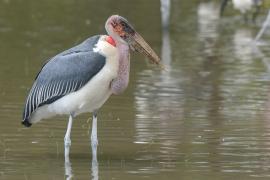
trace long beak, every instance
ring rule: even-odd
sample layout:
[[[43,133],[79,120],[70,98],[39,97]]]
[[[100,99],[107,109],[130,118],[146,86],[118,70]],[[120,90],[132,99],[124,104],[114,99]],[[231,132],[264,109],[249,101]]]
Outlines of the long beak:
[[[220,16],[222,16],[224,12],[226,6],[228,2],[228,0],[222,0],[220,8]]]
[[[148,57],[149,60],[153,63],[158,65],[163,69],[165,69],[164,65],[162,65],[160,61],[161,61],[157,54],[154,51],[140,35],[136,31],[135,34],[131,36],[130,37],[129,41],[129,45],[136,51],[143,54]]]

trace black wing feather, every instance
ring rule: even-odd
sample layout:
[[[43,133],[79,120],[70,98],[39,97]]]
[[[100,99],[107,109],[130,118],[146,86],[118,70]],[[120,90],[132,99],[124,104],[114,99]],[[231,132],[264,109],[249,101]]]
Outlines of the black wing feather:
[[[74,92],[78,90],[82,87],[93,77],[102,69],[106,61],[105,57],[93,51],[94,44],[96,44],[100,36],[95,36],[88,39],[79,45],[74,47],[59,54],[52,58],[44,64],[40,71],[36,77],[33,85],[26,100],[23,116],[23,123],[26,125],[31,125],[28,121],[32,113],[39,107],[43,106],[43,105],[52,103],[57,100],[69,93]]]

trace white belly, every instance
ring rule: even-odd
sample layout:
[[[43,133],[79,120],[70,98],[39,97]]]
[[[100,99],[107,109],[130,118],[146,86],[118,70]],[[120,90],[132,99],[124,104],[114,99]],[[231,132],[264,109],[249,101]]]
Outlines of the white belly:
[[[111,95],[110,84],[113,78],[113,76],[109,75],[107,75],[111,73],[105,72],[107,68],[103,69],[94,77],[82,88],[78,91],[70,94],[64,97],[49,105],[48,104],[47,110],[55,114],[72,114],[75,116],[81,113],[88,112],[92,112],[100,108],[110,96]]]
[[[103,68],[84,86],[79,90],[75,92],[69,94],[59,99],[51,104],[42,106],[35,111],[32,115],[30,121],[31,123],[35,123],[43,119],[52,117],[56,115],[71,114],[75,116],[82,113],[87,112],[92,112],[99,109],[106,101],[110,96],[112,92],[110,88],[110,85],[113,79],[117,77],[119,62],[119,56],[118,52],[116,48],[112,48],[111,45],[106,44],[102,41],[100,41],[102,49],[98,50],[107,57],[106,62]]]

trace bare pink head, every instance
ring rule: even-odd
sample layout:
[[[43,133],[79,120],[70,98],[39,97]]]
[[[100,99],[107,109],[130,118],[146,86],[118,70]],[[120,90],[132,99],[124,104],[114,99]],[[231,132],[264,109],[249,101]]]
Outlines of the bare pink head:
[[[130,24],[126,19],[118,15],[111,15],[106,22],[105,27],[106,30],[109,35],[116,41],[116,45],[120,43],[125,44],[126,44],[133,50],[143,54],[149,58],[152,62],[156,64],[160,64],[160,59],[154,51],[146,42],[136,31]]]

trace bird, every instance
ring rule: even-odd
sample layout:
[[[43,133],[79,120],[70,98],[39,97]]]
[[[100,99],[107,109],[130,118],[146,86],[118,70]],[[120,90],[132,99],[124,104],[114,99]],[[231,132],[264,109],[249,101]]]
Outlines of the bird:
[[[235,9],[240,11],[244,16],[245,22],[249,21],[248,20],[247,13],[248,12],[252,10],[255,9],[252,16],[252,21],[255,22],[256,18],[260,11],[260,8],[262,4],[262,0],[232,0],[232,1],[234,8]],[[226,6],[229,0],[222,0],[221,5],[220,12],[220,16],[222,16],[224,12]]]
[[[96,35],[89,38],[81,43],[50,58],[40,69],[26,98],[23,114],[22,124],[27,127],[44,119],[52,118],[57,115],[68,115],[69,119],[65,136],[64,137],[64,146],[71,146],[71,131],[73,119],[80,114],[85,113],[93,113],[92,130],[90,139],[92,147],[97,147],[98,143],[97,132],[97,112],[112,94],[119,95],[127,88],[129,82],[130,60],[130,50],[144,54],[151,62],[160,65],[160,58],[128,21],[128,20],[119,15],[112,15],[106,20],[105,27],[107,34],[103,35]]]

